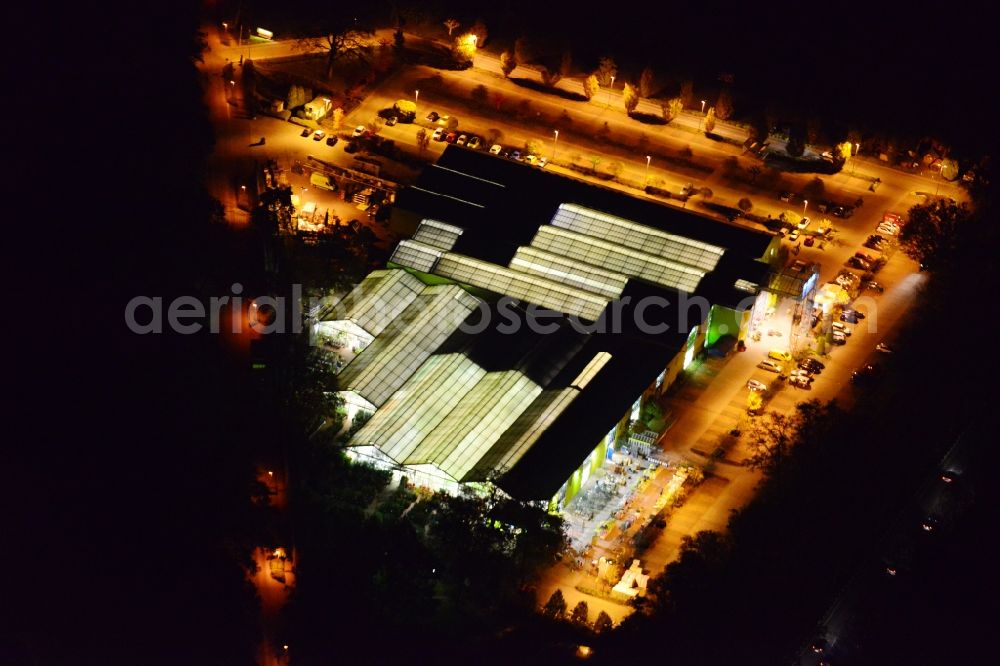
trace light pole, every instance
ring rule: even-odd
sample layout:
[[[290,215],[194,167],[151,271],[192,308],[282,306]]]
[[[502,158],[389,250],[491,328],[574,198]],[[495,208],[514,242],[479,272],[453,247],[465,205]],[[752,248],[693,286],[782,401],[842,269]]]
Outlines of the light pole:
[[[698,130],[701,131],[704,115],[704,110],[706,102],[706,100],[701,100],[701,111],[702,115],[700,119],[699,120],[699,126]]]
[[[414,121],[416,120],[416,116],[418,112],[418,111],[419,89],[415,89],[415,116]]]
[[[805,217],[807,207],[809,202],[807,201],[809,200],[804,200],[803,211],[803,212],[802,216]]]
[[[559,134],[559,130],[554,130],[554,138],[552,156],[552,162],[555,162],[556,151]]]
[[[651,160],[651,155],[646,155],[647,162],[645,172],[644,187],[648,186],[649,178],[649,171]]]
[[[701,113],[704,114],[704,110],[706,102],[706,100],[701,100]]]
[[[615,76],[611,75],[610,78],[610,84],[608,92],[608,105],[610,108],[611,104],[611,91],[613,88]]]

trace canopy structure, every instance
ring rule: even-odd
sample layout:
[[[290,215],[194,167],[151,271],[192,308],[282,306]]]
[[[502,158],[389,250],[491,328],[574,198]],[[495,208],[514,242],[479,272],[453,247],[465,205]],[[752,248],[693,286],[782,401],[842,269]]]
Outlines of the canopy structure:
[[[353,359],[339,375],[339,384],[342,390],[353,391],[378,408],[415,373],[418,369],[478,306],[478,300],[457,285],[439,285],[424,288],[373,342]]]

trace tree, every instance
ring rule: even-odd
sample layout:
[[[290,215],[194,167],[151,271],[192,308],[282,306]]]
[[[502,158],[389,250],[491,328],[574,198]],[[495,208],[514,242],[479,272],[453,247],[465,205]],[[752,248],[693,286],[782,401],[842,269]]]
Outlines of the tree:
[[[601,85],[608,86],[611,84],[611,78],[617,76],[617,66],[613,58],[609,56],[600,57],[598,67],[595,73]]]
[[[714,131],[715,127],[715,110],[712,106],[708,111],[704,120],[704,130],[706,134],[710,134]]]
[[[333,131],[338,131],[342,127],[344,111],[341,107],[336,107],[333,111],[330,117],[330,122],[331,122]]]
[[[476,35],[476,44],[477,48],[483,48],[487,42],[488,36],[488,31],[483,21],[477,19],[469,29],[470,34]]]
[[[398,57],[402,57],[405,47],[405,36],[401,27],[397,27],[393,34],[394,42],[394,48]]]
[[[452,18],[449,18],[442,23],[448,29],[448,33],[449,37],[452,36],[453,30],[458,28],[461,25],[458,21]]]
[[[454,116],[450,116],[447,121],[446,126],[448,130],[453,131],[457,129],[459,124],[458,118]]]
[[[488,98],[488,90],[484,85],[480,84],[474,87],[470,93],[470,97],[475,105],[478,107],[483,107],[486,105]]]
[[[311,90],[305,88],[299,85],[290,85],[285,107],[290,110],[304,106],[311,98]]]
[[[583,83],[583,95],[589,100],[593,99],[599,90],[600,85],[596,74],[592,74],[586,78]]]
[[[562,77],[569,77],[572,73],[572,56],[571,51],[567,50],[562,53],[559,66],[559,72]]]
[[[420,128],[416,134],[416,142],[419,150],[424,151],[428,147],[430,139],[429,138],[426,129]]]
[[[733,115],[733,107],[731,94],[727,86],[721,91],[714,108],[717,117],[722,120],[727,120]]]
[[[945,199],[936,199],[928,203],[912,207],[909,211],[907,224],[902,227],[899,236],[900,247],[906,255],[917,261],[923,266],[932,269],[948,265],[957,254],[965,229],[972,219],[972,212],[965,203],[957,204]]]
[[[500,61],[500,67],[504,77],[509,77],[518,64],[516,57],[508,51],[501,52]]]
[[[699,189],[698,194],[704,199],[711,199],[715,193],[708,187],[703,187]]]
[[[640,96],[646,98],[650,97],[653,93],[654,73],[650,66],[646,66],[642,71],[640,76],[638,88]]]
[[[673,98],[661,101],[661,108],[664,121],[669,123],[670,122],[679,116],[683,108],[683,104],[680,97]]]
[[[737,204],[739,209],[745,213],[748,213],[753,208],[753,204],[751,200],[746,197],[742,197]]]
[[[612,629],[614,625],[612,620],[606,611],[602,610],[598,616],[594,623],[594,630],[598,633],[604,633]]]
[[[796,134],[794,134],[788,138],[788,143],[785,144],[785,152],[794,157],[802,157],[802,155],[806,150],[806,145],[802,142],[802,137]]]
[[[606,142],[610,140],[610,129],[609,125],[606,120],[598,130],[595,135],[595,139],[601,142]]]
[[[631,116],[638,104],[639,100],[639,95],[638,90],[629,83],[625,83],[623,90],[623,103],[628,115]]]
[[[327,24],[320,42],[322,49],[326,51],[326,64],[325,71],[328,78],[332,77],[335,65],[344,60],[361,61],[368,61],[369,43],[370,38],[374,35],[374,30],[368,25],[361,25],[354,21],[346,22],[338,20]]]
[[[501,142],[504,136],[503,132],[500,129],[492,128],[486,131],[485,137],[486,143],[491,146],[497,144]]]
[[[534,56],[534,51],[530,43],[527,38],[522,36],[515,40],[514,47],[514,53],[515,59],[518,64],[522,64],[531,62]]]
[[[381,131],[385,124],[385,119],[379,116],[376,116],[366,124],[367,130],[373,135],[377,134]]]
[[[591,163],[593,173],[596,173],[597,167],[603,160],[602,156],[596,155],[592,155],[588,157],[588,161]]]
[[[557,588],[546,603],[542,610],[543,615],[555,619],[561,619],[565,614],[567,607],[566,602],[560,589]]]
[[[756,143],[760,144],[767,140],[769,136],[769,127],[765,116],[761,114],[756,114],[751,120],[748,130],[748,142],[751,144]]]
[[[453,46],[452,53],[456,63],[460,66],[469,66],[473,62],[476,52],[476,37],[470,33],[466,33],[456,38]]]
[[[586,601],[582,600],[572,609],[570,618],[573,623],[580,625],[585,625],[589,624],[589,609]]]
[[[545,66],[540,69],[540,74],[543,84],[548,87],[554,87],[562,77],[562,74],[557,70],[551,70]]]
[[[607,168],[608,173],[614,178],[617,178],[623,169],[623,164],[618,161],[612,161],[608,163]]]
[[[819,142],[822,130],[821,122],[819,118],[813,117],[808,120],[806,124],[806,136],[808,144],[815,145]]]
[[[541,141],[537,139],[528,139],[525,143],[525,150],[526,154],[533,155],[537,155],[541,154],[543,146]]]
[[[687,80],[680,83],[679,97],[684,108],[689,108],[694,97],[693,88],[693,83]]]
[[[743,461],[751,469],[762,471],[769,476],[774,476],[789,453],[795,441],[796,431],[796,423],[794,415],[789,415],[777,412],[770,411],[756,421],[746,436],[746,442],[752,454]]]
[[[849,141],[845,140],[837,145],[834,155],[835,160],[842,164],[852,157],[853,151],[853,144]]]

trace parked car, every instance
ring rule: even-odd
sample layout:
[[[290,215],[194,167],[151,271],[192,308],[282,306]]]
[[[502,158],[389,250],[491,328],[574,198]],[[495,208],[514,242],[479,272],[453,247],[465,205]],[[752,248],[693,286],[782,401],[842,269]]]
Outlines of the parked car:
[[[804,241],[804,245],[807,246],[813,246],[815,243],[815,238],[812,236],[807,236]]]
[[[455,132],[450,132],[445,135],[445,141],[448,143],[455,143],[459,135]]]
[[[830,325],[834,331],[839,331],[849,338],[852,334],[852,329],[844,323],[840,322],[834,322]]]
[[[304,137],[308,137],[312,134],[313,130],[311,128],[305,127],[300,134],[300,136]]]
[[[483,144],[481,140],[478,136],[471,136],[466,144],[468,148],[475,150],[480,149]]]
[[[520,150],[514,150],[509,155],[510,159],[517,161],[521,161],[522,159],[522,154]]]
[[[876,346],[875,350],[881,353],[888,354],[893,353],[893,349],[884,343],[880,343]]]
[[[398,120],[397,116],[394,115],[390,115],[386,120],[386,125],[389,126],[393,126],[397,124]]]
[[[535,165],[538,161],[538,157],[534,155],[530,155],[525,156],[524,160],[527,164],[531,165]]]
[[[358,152],[359,148],[356,142],[352,141],[348,141],[345,145],[344,149],[346,153],[353,153]]]
[[[782,202],[790,202],[794,201],[795,196],[792,192],[784,191],[780,193],[779,198]]]
[[[801,375],[791,375],[788,380],[789,384],[796,387],[805,389],[809,389],[811,385],[812,378],[807,376]]]
[[[778,349],[771,349],[768,353],[768,358],[776,361],[785,363],[790,362],[794,359],[790,352]]]
[[[825,364],[817,359],[812,357],[808,357],[810,358],[803,359],[802,363],[808,364],[817,368],[821,370],[825,369]]]
[[[426,120],[430,121],[431,122],[436,122],[440,116],[439,115],[436,111],[432,111],[426,116]]]
[[[788,235],[788,239],[789,241],[794,242],[798,239],[800,235],[800,232],[798,228],[792,230],[790,234]]]
[[[331,146],[332,146],[336,145],[338,141],[338,137],[335,135],[331,135],[327,137],[326,141],[326,145]]]
[[[314,134],[313,136],[313,140],[315,141],[319,141],[323,140],[325,136],[325,132],[321,130],[317,130]]]
[[[857,257],[852,257],[848,260],[847,264],[853,268],[866,271],[871,270],[872,266],[870,263],[864,260]]]
[[[444,141],[445,129],[443,128],[437,128],[432,135],[432,139],[435,141]]]
[[[839,205],[833,207],[830,212],[835,216],[839,218],[845,219],[851,217],[854,212],[854,208],[849,206],[843,206]]]
[[[877,293],[883,293],[884,289],[883,285],[875,281],[869,281],[864,284],[865,288],[876,292]]]
[[[842,345],[846,344],[847,340],[846,336],[843,332],[834,330],[831,337],[833,343],[837,345]]]
[[[537,167],[538,165],[541,169],[547,166],[548,162],[549,161],[547,157],[541,157],[538,162]]]
[[[819,362],[814,359],[805,359],[799,363],[799,367],[808,371],[814,374],[820,374],[822,370],[819,364]]]
[[[796,226],[797,229],[802,230],[806,229],[809,225],[811,221],[809,217],[803,217],[800,221]]]
[[[767,390],[767,385],[760,381],[751,379],[747,383],[747,388],[754,391],[762,392]]]
[[[869,263],[873,263],[877,260],[875,258],[860,251],[857,251],[854,256],[865,261]]]
[[[358,137],[365,133],[366,129],[364,125],[360,125],[355,127],[352,133],[352,138]]]
[[[458,136],[455,142],[456,145],[461,146],[465,146],[468,141],[468,137],[465,133]]]
[[[490,154],[497,155],[501,152],[503,148],[500,144],[495,144],[490,147],[489,152]]]
[[[858,324],[858,319],[855,313],[849,311],[845,311],[840,314],[839,320],[843,322],[854,324]]]
[[[779,373],[783,372],[783,366],[773,361],[765,359],[760,362],[757,367],[761,369],[776,373]]]
[[[843,308],[843,312],[853,314],[856,318],[861,319],[865,319],[865,315],[861,312],[852,308]]]

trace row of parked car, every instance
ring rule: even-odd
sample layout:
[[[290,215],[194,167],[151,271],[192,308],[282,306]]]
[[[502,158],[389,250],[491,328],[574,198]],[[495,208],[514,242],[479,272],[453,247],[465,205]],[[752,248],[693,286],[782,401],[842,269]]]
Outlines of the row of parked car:
[[[445,127],[438,127],[431,136],[433,141],[444,142],[474,150],[487,149],[486,141],[477,135],[464,133],[454,130],[449,130]],[[505,147],[499,144],[493,144],[487,150],[491,154],[536,166],[545,167],[548,162],[548,158],[530,154],[526,154],[517,149]],[[448,121],[448,116],[441,116],[436,112],[432,111],[425,117],[429,121],[444,125]]]

